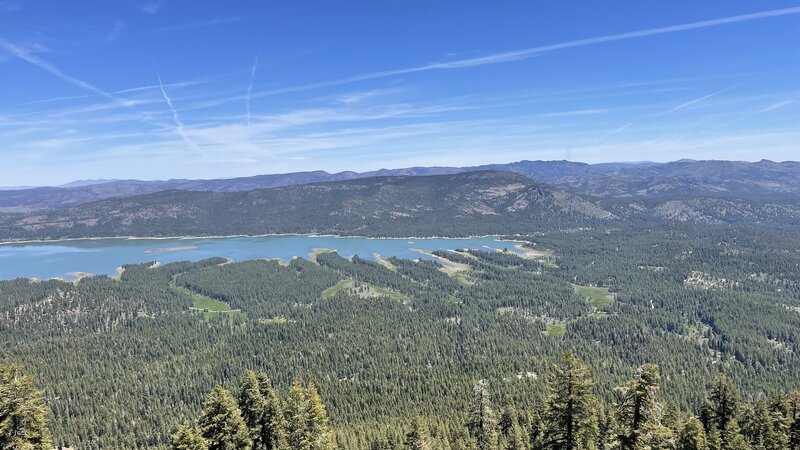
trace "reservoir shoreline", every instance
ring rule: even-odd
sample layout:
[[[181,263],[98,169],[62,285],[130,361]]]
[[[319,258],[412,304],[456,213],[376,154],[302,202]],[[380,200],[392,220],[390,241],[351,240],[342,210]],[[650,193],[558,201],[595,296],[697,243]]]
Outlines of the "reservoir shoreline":
[[[304,233],[271,233],[256,235],[239,234],[233,235],[200,235],[196,236],[190,235],[168,236],[149,237],[145,236],[121,236],[66,238],[52,239],[18,240],[0,240],[0,246],[28,244],[44,244],[64,242],[110,240],[189,240],[212,239],[247,238],[290,237],[329,238],[381,240],[408,240],[412,239],[421,240],[443,239],[452,240],[464,240],[497,237],[496,241],[525,243],[524,242],[511,239],[503,239],[502,236],[517,237],[522,238],[528,236],[519,234],[494,234],[459,236],[406,236],[402,237],[392,236],[374,236]]]
[[[31,279],[74,278],[74,273],[88,273],[102,275],[119,276],[118,267],[129,264],[141,264],[157,260],[163,264],[181,261],[197,261],[213,257],[221,257],[241,261],[264,259],[290,261],[294,256],[311,260],[316,249],[325,248],[334,250],[347,259],[355,255],[374,259],[376,254],[407,259],[435,259],[428,254],[436,250],[455,250],[466,248],[488,251],[500,250],[504,247],[516,253],[523,240],[513,241],[494,235],[470,237],[427,237],[387,238],[310,234],[272,234],[261,236],[190,236],[149,238],[135,237],[92,238],[53,240],[19,241],[0,244],[0,279],[26,278]]]

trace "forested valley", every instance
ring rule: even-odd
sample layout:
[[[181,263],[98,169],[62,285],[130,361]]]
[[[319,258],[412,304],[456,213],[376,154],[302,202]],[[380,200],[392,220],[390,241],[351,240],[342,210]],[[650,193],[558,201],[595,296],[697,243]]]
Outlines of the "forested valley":
[[[680,437],[690,413],[698,417],[710,445],[732,432],[740,448],[788,448],[792,416],[792,391],[800,387],[798,353],[800,322],[800,238],[789,230],[664,226],[643,230],[631,228],[590,228],[556,229],[522,237],[527,243],[522,254],[511,245],[502,251],[466,250],[436,252],[435,260],[372,259],[370,255],[345,259],[332,252],[319,252],[309,259],[231,262],[221,258],[161,265],[155,263],[126,266],[119,277],[95,276],[77,282],[14,280],[0,282],[0,332],[3,363],[20,365],[42,388],[54,444],[79,448],[168,448],[177,425],[199,445],[210,438],[201,431],[205,396],[218,384],[239,402],[239,379],[250,370],[268,375],[284,416],[290,397],[323,398],[330,445],[345,449],[391,448],[407,441],[406,435],[416,429],[427,443],[413,448],[469,448],[476,436],[468,421],[477,386],[482,386],[498,425],[487,428],[492,444],[507,447],[514,438],[500,425],[513,408],[525,445],[549,445],[547,428],[556,378],[569,365],[594,381],[584,389],[595,411],[586,432],[603,434],[628,422],[618,414],[627,384],[658,368],[658,385],[652,401],[661,406],[642,417],[658,417],[659,428],[646,433]],[[736,394],[735,419],[710,428],[706,405],[719,385]],[[751,415],[765,412],[784,447],[759,447],[748,428]],[[231,406],[228,395],[218,391],[215,397]]]

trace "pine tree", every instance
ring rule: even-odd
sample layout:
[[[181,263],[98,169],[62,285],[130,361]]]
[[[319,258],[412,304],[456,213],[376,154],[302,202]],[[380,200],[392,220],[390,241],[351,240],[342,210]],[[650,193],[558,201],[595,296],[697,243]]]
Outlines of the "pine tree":
[[[239,407],[243,418],[249,430],[249,435],[252,441],[252,446],[253,450],[262,450],[262,446],[260,442],[260,437],[262,434],[262,423],[266,408],[266,401],[261,392],[258,378],[255,372],[247,370],[240,381]]]
[[[274,390],[268,377],[264,374],[257,374],[251,371],[246,371],[240,383],[240,390],[239,403],[242,415],[250,431],[250,435],[253,450],[281,450],[286,447],[285,430],[282,409],[279,398]]]
[[[708,450],[708,445],[706,435],[701,422],[696,416],[692,415],[681,424],[677,441],[677,450]]]
[[[731,419],[720,433],[721,450],[751,450],[751,448],[742,434],[739,427],[737,419]]]
[[[673,430],[661,424],[659,420],[648,420],[638,429],[638,438],[635,443],[633,449],[638,450],[674,450],[677,445],[677,440]]]
[[[259,389],[266,402],[263,416],[262,417],[262,434],[258,441],[264,450],[282,450],[287,449],[286,430],[286,426],[283,413],[283,406],[279,397],[266,374],[258,374]]]
[[[294,450],[329,450],[335,447],[333,434],[330,429],[326,409],[314,384],[309,382],[305,388],[296,380],[289,391],[284,410],[284,415],[286,423],[287,437],[289,447]]]
[[[787,418],[789,423],[788,436],[788,448],[791,450],[800,450],[800,391],[794,391],[789,394],[787,401]]]
[[[785,448],[789,445],[789,433],[791,425],[791,420],[789,412],[789,405],[786,397],[782,395],[776,395],[769,400],[768,407],[770,416],[772,420],[774,432],[775,432],[777,437]]]
[[[536,408],[530,416],[528,421],[529,433],[529,443],[532,450],[540,450],[544,449],[545,425],[539,408]]]
[[[294,381],[290,388],[285,402],[284,411],[284,415],[287,426],[287,438],[289,446],[292,450],[308,450],[312,447],[307,430],[307,426],[309,421],[309,409],[305,390],[299,381]]]
[[[416,417],[412,420],[411,429],[405,436],[404,447],[407,450],[430,450],[431,448],[430,442],[431,438],[424,420],[420,417]]]
[[[0,448],[15,450],[49,450],[53,448],[52,440],[47,425],[47,417],[48,411],[44,403],[44,392],[36,389],[32,377],[24,374],[22,368],[17,365],[0,365]]]
[[[171,450],[208,450],[208,441],[202,436],[200,431],[197,426],[185,421],[184,423],[177,426],[176,429],[171,436]]]
[[[709,435],[709,446],[717,444],[711,441],[711,430],[716,430],[714,437],[719,436],[719,445],[722,450],[737,450],[750,447],[741,433],[738,423],[738,415],[740,407],[739,392],[725,375],[718,377],[707,397],[703,413],[705,425]]]
[[[333,436],[330,429],[326,408],[322,401],[317,389],[313,382],[309,382],[305,390],[306,404],[308,409],[307,420],[307,431],[309,435],[310,450],[329,450],[334,448]]]
[[[704,409],[704,421],[707,429],[716,428],[721,431],[725,429],[729,422],[737,417],[739,405],[739,396],[738,391],[728,378],[722,375],[717,378],[708,395]]]
[[[619,398],[616,414],[617,423],[620,429],[619,440],[622,449],[630,450],[636,447],[640,428],[647,422],[653,420],[653,410],[655,406],[655,394],[659,386],[660,374],[657,366],[653,364],[647,364],[640,368],[636,378],[615,389],[618,394]]]
[[[507,437],[510,433],[514,424],[518,419],[516,408],[511,399],[507,397],[504,401],[502,410],[498,424],[498,428],[501,435]]]
[[[757,449],[772,450],[782,450],[786,447],[780,435],[776,432],[772,417],[766,403],[763,399],[758,401],[755,405],[745,407],[742,416],[742,433],[752,447]]]
[[[568,352],[564,356],[560,364],[548,383],[550,393],[545,412],[544,449],[571,450],[596,450],[598,431],[598,420],[596,415],[597,403],[593,393],[593,385],[590,370],[573,355]]]
[[[722,450],[723,447],[721,434],[719,429],[713,426],[707,433],[707,446],[708,450]]]
[[[515,405],[508,397],[504,402],[504,406],[502,412],[498,425],[499,431],[502,438],[502,445],[497,446],[502,450],[530,450],[530,445],[529,438],[526,431],[520,422]]]
[[[479,450],[494,450],[497,446],[497,419],[491,403],[491,395],[488,384],[485,380],[481,380],[474,386],[472,401],[468,415],[467,428],[471,436],[475,441]]]
[[[506,437],[506,445],[502,450],[530,450],[530,444],[528,435],[522,425],[515,421]]]
[[[211,392],[204,404],[202,413],[198,421],[202,436],[207,440],[209,450],[241,450],[250,449],[251,441],[249,437],[249,431],[239,409],[236,401],[230,392],[220,386],[216,386]]]
[[[599,415],[598,439],[597,446],[598,450],[615,450],[619,449],[618,431],[618,427],[614,413],[607,411]]]

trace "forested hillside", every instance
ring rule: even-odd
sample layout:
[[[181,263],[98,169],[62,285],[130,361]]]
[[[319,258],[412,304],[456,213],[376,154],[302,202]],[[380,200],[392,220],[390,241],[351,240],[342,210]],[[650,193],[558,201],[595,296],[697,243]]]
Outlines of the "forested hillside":
[[[660,366],[659,401],[700,416],[710,383],[722,373],[741,389],[742,399],[756,402],[800,387],[800,313],[800,239],[792,231],[703,227],[656,227],[646,230],[610,227],[548,231],[526,237],[532,252],[438,252],[439,262],[384,259],[379,263],[360,258],[344,259],[333,253],[317,253],[315,260],[229,262],[220,258],[194,263],[128,265],[119,278],[93,277],[74,283],[55,281],[33,282],[24,279],[0,282],[0,332],[2,361],[22,364],[44,387],[55,443],[80,448],[147,448],[167,445],[175,424],[199,415],[204,395],[218,383],[235,392],[237,380],[248,368],[269,373],[278,392],[287,392],[294,380],[314,381],[328,408],[332,433],[340,448],[367,448],[378,439],[397,439],[409,430],[413,416],[421,416],[430,429],[459,435],[476,382],[483,379],[492,387],[491,401],[502,406],[508,398],[519,411],[543,413],[549,390],[546,380],[568,349],[591,367],[594,396],[609,406],[615,399],[613,388],[634,377],[637,368],[651,362]]]
[[[408,236],[460,235],[523,232],[546,226],[599,223],[614,218],[611,214],[590,201],[554,188],[536,183],[523,176],[505,172],[477,172],[464,174],[423,177],[386,177],[231,193],[168,191],[149,195],[101,201],[61,211],[8,218],[0,226],[0,239],[46,239],[63,237],[214,235],[284,233],[321,233]]]
[[[126,236],[157,237],[162,236],[257,235],[275,233],[315,233],[378,236],[458,236],[496,234],[524,234],[540,230],[604,226],[657,226],[664,223],[714,224],[718,225],[790,227],[800,225],[800,202],[795,196],[750,197],[692,196],[625,198],[596,198],[573,194],[510,172],[484,171],[420,177],[381,177],[241,192],[204,192],[168,191],[133,197],[111,199],[54,212],[0,216],[0,240],[16,240]]]
[[[480,171],[500,171],[517,173],[528,177],[533,181],[550,184],[574,193],[614,197],[639,197],[656,195],[727,196],[763,197],[768,195],[800,193],[800,162],[775,162],[764,160],[752,163],[741,161],[699,161],[683,160],[669,163],[611,163],[593,164],[565,161],[522,161],[511,163],[464,167],[416,167],[360,172],[349,171],[334,173],[317,171],[262,175],[229,179],[144,181],[134,180],[105,180],[81,182],[58,187],[43,187],[27,189],[0,190],[0,211],[21,212],[55,210],[115,197],[127,197],[170,190],[221,192],[235,192],[373,177],[438,175]]]

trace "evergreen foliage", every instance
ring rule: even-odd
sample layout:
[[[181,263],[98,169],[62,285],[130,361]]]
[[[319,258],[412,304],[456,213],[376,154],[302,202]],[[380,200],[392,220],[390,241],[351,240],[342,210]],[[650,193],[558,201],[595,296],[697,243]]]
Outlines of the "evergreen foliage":
[[[598,429],[597,409],[599,405],[593,393],[594,385],[589,368],[575,357],[572,353],[566,352],[548,383],[550,395],[545,406],[545,414],[544,449],[556,449],[573,450],[584,449],[588,450],[595,449],[597,445]]]
[[[207,441],[209,450],[242,450],[249,449],[251,445],[250,434],[237,403],[231,393],[220,386],[216,386],[209,395],[204,404],[202,413],[198,420],[198,424],[202,435]]]
[[[49,450],[53,447],[49,430],[47,426],[47,409],[44,402],[44,393],[36,388],[32,377],[24,373],[21,367],[17,365],[0,365],[0,448],[12,450]]]
[[[618,449],[620,437],[649,436],[642,445],[672,445],[662,426],[671,430],[677,446],[684,437],[682,425],[690,414],[700,416],[710,448],[765,445],[776,440],[795,450],[800,445],[799,394],[787,394],[800,386],[800,235],[790,230],[683,227],[654,227],[648,230],[597,227],[543,232],[520,238],[546,256],[522,258],[511,251],[471,250],[436,252],[440,262],[457,264],[457,274],[437,261],[390,259],[388,268],[365,258],[345,259],[332,252],[311,260],[229,262],[221,258],[161,265],[127,265],[119,278],[89,277],[78,282],[14,280],[0,282],[0,360],[23,365],[45,387],[55,445],[92,450],[102,448],[156,448],[168,445],[174,422],[200,416],[204,396],[217,383],[232,391],[249,439],[267,449],[289,446],[290,430],[307,439],[308,419],[289,423],[285,400],[294,379],[314,380],[331,417],[319,445],[350,449],[401,447],[413,416],[425,419],[433,449],[478,447],[468,424],[475,380],[482,379],[493,388],[487,397],[497,420],[496,448],[517,447],[519,434],[535,449],[548,445],[554,410],[546,380],[567,349],[591,367],[597,429],[593,446]],[[192,311],[192,293],[202,294],[241,310],[240,314],[204,314]],[[598,310],[574,291],[573,284],[610,289],[616,301]],[[654,396],[634,395],[643,379],[635,370],[650,362],[659,364],[661,376]],[[271,373],[270,381],[257,374],[259,389],[250,378],[247,396],[234,385],[247,370]],[[353,286],[324,299],[321,293],[343,280],[354,280]],[[269,414],[245,414],[246,403],[265,405]],[[564,336],[547,335],[552,326],[560,326]],[[518,428],[507,412],[510,404],[516,411]],[[730,385],[718,385],[716,375],[724,374]],[[630,409],[638,401],[658,407]],[[303,384],[299,403],[305,405],[307,385]],[[311,415],[314,409],[307,404],[298,415]],[[630,412],[638,410],[643,418],[632,421]],[[270,439],[257,430],[275,432]]]

